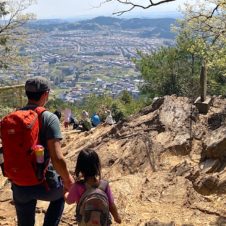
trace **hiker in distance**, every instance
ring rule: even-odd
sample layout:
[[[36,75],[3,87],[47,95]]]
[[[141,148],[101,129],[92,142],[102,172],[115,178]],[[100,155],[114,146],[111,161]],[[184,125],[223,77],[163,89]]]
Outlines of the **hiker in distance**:
[[[48,100],[50,89],[49,81],[45,78],[41,77],[35,77],[26,81],[25,87],[26,95],[28,99],[27,105],[21,109],[10,114],[3,119],[1,125],[1,131],[4,161],[4,168],[6,176],[11,180],[12,186],[13,198],[16,210],[18,226],[35,226],[35,212],[37,200],[41,200],[50,202],[47,210],[45,214],[43,226],[58,226],[64,209],[64,200],[63,189],[69,190],[74,181],[67,168],[65,160],[61,151],[61,145],[60,141],[62,138],[59,121],[56,115],[44,109],[44,106]]]
[[[83,149],[78,155],[75,169],[76,181],[68,192],[65,193],[65,199],[68,204],[77,203],[76,212],[76,220],[79,226],[84,225],[108,226],[111,224],[110,213],[111,213],[115,221],[120,224],[121,223],[121,219],[118,213],[110,187],[108,181],[101,179],[101,165],[99,157],[97,153],[92,149]]]
[[[106,116],[105,123],[111,125],[112,125],[116,123],[115,120],[114,120],[110,110],[107,110],[106,112],[107,114],[107,118]]]
[[[91,118],[91,122],[93,127],[97,127],[101,122],[99,115],[95,112],[94,113]]]

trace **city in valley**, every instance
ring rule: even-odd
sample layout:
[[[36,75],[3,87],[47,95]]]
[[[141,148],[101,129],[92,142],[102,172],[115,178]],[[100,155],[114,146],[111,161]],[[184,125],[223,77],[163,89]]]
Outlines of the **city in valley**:
[[[87,95],[94,94],[98,95],[107,94],[114,97],[118,96],[123,90],[127,90],[135,98],[139,96],[139,87],[144,82],[141,78],[140,73],[134,62],[134,58],[139,58],[138,51],[145,53],[150,54],[162,46],[169,46],[174,44],[174,35],[170,31],[170,25],[176,21],[172,19],[122,19],[99,17],[91,20],[72,22],[74,21],[52,20],[48,20],[32,22],[28,27],[29,31],[28,41],[30,43],[20,48],[20,54],[29,58],[29,69],[18,66],[1,71],[0,76],[0,85],[19,84],[29,77],[36,76],[44,76],[49,78],[55,91],[56,96],[61,99],[69,102],[82,101]]]

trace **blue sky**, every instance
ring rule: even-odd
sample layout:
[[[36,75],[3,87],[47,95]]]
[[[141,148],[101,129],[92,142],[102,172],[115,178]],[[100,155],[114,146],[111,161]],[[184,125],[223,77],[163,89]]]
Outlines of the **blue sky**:
[[[115,3],[113,2],[107,3],[100,6],[101,0],[35,0],[38,1],[27,10],[36,14],[38,19],[49,18],[79,18],[84,17],[107,16],[112,16],[112,13],[123,9],[123,5],[120,4],[115,1]],[[146,10],[134,10],[130,13],[124,14],[124,16],[133,17],[133,16],[140,17],[166,17],[175,13],[178,12],[178,6],[186,0],[177,0],[174,2],[168,3],[154,7],[150,9]],[[141,0],[142,4],[144,4],[145,0]]]

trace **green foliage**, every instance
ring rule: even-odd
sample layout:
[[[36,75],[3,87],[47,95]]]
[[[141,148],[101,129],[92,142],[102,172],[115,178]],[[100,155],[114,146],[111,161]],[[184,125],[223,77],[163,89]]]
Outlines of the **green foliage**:
[[[25,97],[24,92],[24,88],[21,84],[21,86],[13,86],[10,88],[5,88],[1,87],[0,92],[0,118],[4,116],[10,112],[14,110],[22,107],[26,104],[27,100]]]
[[[226,90],[226,64],[223,68],[220,64],[213,66],[209,68],[208,75],[208,93],[211,95],[221,95],[225,96]]]
[[[123,104],[119,101],[118,102],[114,102],[111,107],[111,112],[113,117],[116,122],[120,122],[119,121],[124,119],[125,117],[124,108]]]
[[[83,110],[85,110],[90,113],[89,114],[91,117],[94,112],[98,113],[102,121],[105,121],[106,116],[107,116],[106,112],[107,110],[111,110],[113,118],[114,118],[116,122],[117,122],[124,119],[130,115],[135,113],[137,112],[145,106],[146,106],[151,103],[147,99],[146,97],[142,97],[139,99],[135,100],[128,94],[126,94],[127,97],[130,96],[129,100],[131,100],[125,104],[125,100],[121,99],[122,96],[116,99],[114,99],[111,97],[107,95],[100,96],[92,95],[86,98],[83,102],[79,104],[79,103],[74,104],[74,103],[63,102],[62,100],[57,99],[53,99],[48,102],[46,106],[49,110],[53,112],[57,109],[61,111],[62,111],[67,108],[71,109],[74,116],[79,120],[81,119],[81,114]]]
[[[226,0],[207,0],[204,2],[200,1],[196,4],[186,4],[184,12],[184,19],[180,23],[179,32],[182,33],[189,32],[191,37],[193,41],[188,50],[189,51],[199,55],[200,57],[204,59],[208,62],[213,62],[217,58],[225,58],[225,56],[221,50],[223,46],[225,48],[226,35],[225,37],[226,30]]]
[[[87,97],[84,102],[78,107],[83,108],[88,111],[89,111],[90,114],[101,111],[105,111],[105,110],[110,108],[113,102],[113,99],[107,95],[100,96],[92,95],[88,97]]]
[[[6,9],[6,2],[2,1],[4,2],[0,2],[0,17],[2,17],[8,14],[9,13]]]
[[[120,97],[120,99],[123,103],[127,104],[131,103],[132,99],[132,97],[128,91],[127,90],[123,90],[125,91],[122,91],[122,93]]]
[[[49,100],[47,104],[46,103],[46,108],[52,112],[56,111],[54,110],[59,110],[61,111],[67,108],[69,108],[73,111],[76,111],[76,107],[75,104],[69,102],[65,102],[60,99],[54,99],[56,98]]]
[[[226,87],[226,82],[225,78],[226,74],[226,31],[225,27],[226,20],[225,16],[226,2],[221,0],[207,0],[207,4],[187,4],[185,8],[185,18],[178,23],[178,27],[174,27],[174,29],[178,34],[175,47],[162,48],[150,55],[146,55],[140,52],[139,53],[141,59],[135,60],[136,65],[140,69],[142,76],[145,81],[145,85],[142,88],[143,93],[147,94],[151,97],[175,94],[181,96],[197,97],[199,95],[200,85],[200,72],[202,63],[206,62],[208,73],[207,89],[208,94],[224,94]]]
[[[1,22],[0,25],[0,68],[6,68],[10,66],[16,65],[16,66],[20,65],[24,65],[26,61],[20,56],[19,51],[21,45],[25,43],[26,38],[27,34],[23,25],[29,20],[34,18],[32,14],[25,13],[25,10],[32,4],[32,0],[8,0],[0,2],[0,18]]]
[[[195,95],[198,91],[197,83],[199,74],[199,67],[200,63],[198,58],[195,62],[193,62],[194,56],[187,52],[177,47],[164,47],[155,52],[151,55],[147,55],[140,53],[141,59],[136,61],[136,63],[140,69],[142,76],[145,81],[145,83],[142,89],[143,93],[148,94],[152,97],[157,96],[169,95],[174,94],[181,96]]]
[[[187,96],[195,98],[195,97],[199,96],[200,73],[201,63],[201,57],[196,55],[185,49],[186,43],[179,40],[176,47],[161,48],[161,49],[151,55],[145,55],[140,52],[141,59],[136,61],[137,66],[140,68],[142,76],[145,81],[145,83],[142,88],[142,92],[149,95],[152,99],[155,96],[159,96],[170,95],[175,94],[179,96]],[[220,63],[210,66],[208,72],[208,82],[207,84],[208,88],[207,93],[210,95],[224,95],[226,87],[226,64],[223,65]]]
[[[226,29],[226,1],[218,0],[207,0],[204,2],[198,2],[198,4],[186,4],[184,12],[184,19],[180,21],[180,25],[178,29],[179,35],[179,42],[182,37],[184,44],[180,41],[180,45],[183,49],[192,54],[199,57],[203,61],[202,65],[205,65],[205,71],[209,71],[205,75],[205,79],[200,83],[201,87],[205,87],[207,85],[203,82],[207,80],[208,90],[208,94],[222,94],[225,89],[225,83],[224,79],[220,79],[226,74],[226,44],[226,35],[225,37]],[[205,93],[200,92],[201,96]],[[208,74],[208,81],[206,78]],[[201,82],[201,76],[200,79]]]
[[[1,106],[0,109],[0,119],[7,115],[9,113],[13,111],[15,109],[10,107],[5,106]]]

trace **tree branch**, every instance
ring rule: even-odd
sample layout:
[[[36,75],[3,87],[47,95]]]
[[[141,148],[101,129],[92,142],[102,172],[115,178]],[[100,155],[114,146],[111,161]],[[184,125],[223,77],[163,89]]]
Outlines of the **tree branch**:
[[[2,0],[4,1],[0,3],[0,17],[1,21],[0,26],[0,67],[5,66],[10,64],[14,61],[19,61],[20,56],[18,54],[17,56],[17,51],[20,44],[24,43],[24,42],[26,35],[25,29],[23,26],[28,20],[32,18],[31,14],[26,14],[25,9],[31,5],[33,0]]]
[[[107,0],[102,3],[107,3],[112,2],[114,1],[119,3],[122,4],[129,6],[129,8],[127,9],[112,13],[114,14],[112,15],[117,15],[119,16],[127,12],[131,11],[136,8],[146,9],[163,4],[175,1],[177,0],[161,0],[157,2],[156,3],[151,0],[150,0],[148,5],[144,6],[146,5],[136,4],[132,2],[134,1],[126,0]]]
[[[187,18],[187,22],[193,26],[195,32],[204,33],[204,38],[210,42],[213,46],[222,36],[224,36],[226,32],[226,28],[225,19],[223,19],[223,15],[221,9],[224,11],[224,9],[226,6],[226,2],[224,1],[219,1],[214,7],[211,11],[210,9],[195,11],[191,11],[187,14],[188,20]]]

